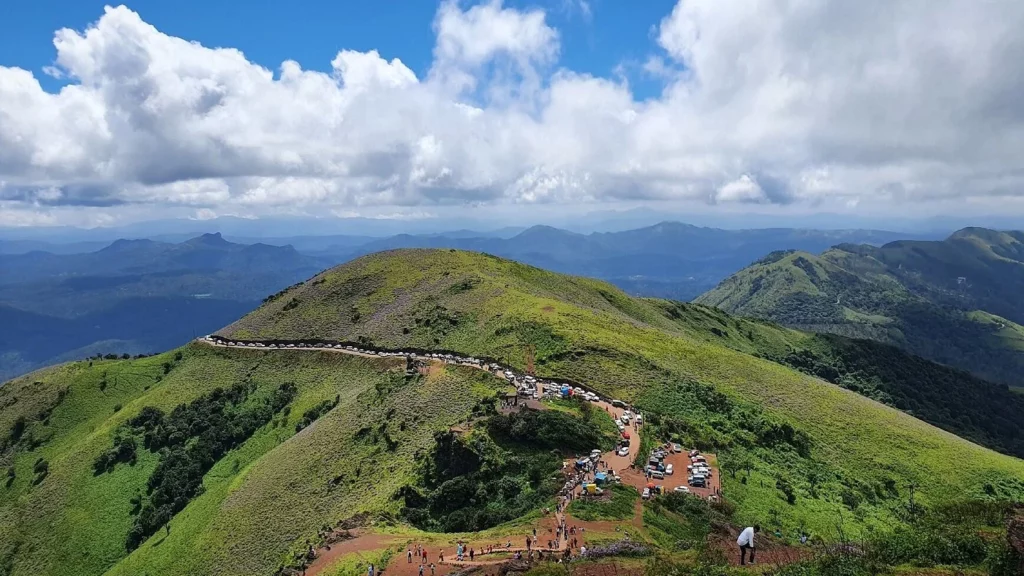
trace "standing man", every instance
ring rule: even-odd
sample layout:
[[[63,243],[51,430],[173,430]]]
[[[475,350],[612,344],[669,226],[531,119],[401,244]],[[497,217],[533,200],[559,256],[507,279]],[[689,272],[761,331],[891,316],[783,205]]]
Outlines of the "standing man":
[[[755,524],[754,526],[745,528],[740,534],[737,540],[737,543],[740,549],[740,565],[746,565],[746,555],[748,548],[750,552],[750,564],[755,564],[755,549],[754,534],[760,532],[760,526]]]

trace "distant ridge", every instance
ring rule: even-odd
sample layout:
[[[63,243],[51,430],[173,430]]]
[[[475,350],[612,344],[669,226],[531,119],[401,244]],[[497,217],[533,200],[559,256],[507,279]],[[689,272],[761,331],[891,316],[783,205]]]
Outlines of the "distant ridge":
[[[1024,299],[1024,233],[965,227],[941,241],[896,240],[879,247],[842,243],[818,256],[798,251],[776,252],[733,275],[695,301],[742,315],[768,319],[799,328],[871,339],[893,344],[932,360],[966,369],[980,376],[1014,386],[1024,386]]]

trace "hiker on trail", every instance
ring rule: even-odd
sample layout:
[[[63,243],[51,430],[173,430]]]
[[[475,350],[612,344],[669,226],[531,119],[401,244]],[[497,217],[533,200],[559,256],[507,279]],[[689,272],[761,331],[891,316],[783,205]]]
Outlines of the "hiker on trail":
[[[533,530],[533,536],[536,537],[536,527],[534,527]]]
[[[426,549],[424,547],[422,554],[423,563],[425,564],[427,563],[427,559],[428,557]]]
[[[469,554],[471,562],[472,560],[473,562],[475,555],[475,550],[474,548],[470,548]]]
[[[432,562],[430,565],[431,576],[435,576],[435,566]]]
[[[422,565],[420,565],[418,569],[418,576],[424,576],[424,566]]]
[[[442,563],[444,562],[444,558],[443,549],[441,550],[439,550],[439,562]]]
[[[531,547],[531,540],[528,536],[526,539],[526,549],[529,551]]]
[[[737,540],[737,543],[740,549],[740,565],[746,565],[746,555],[748,548],[750,552],[750,564],[755,564],[755,549],[754,534],[760,532],[760,526],[755,524],[754,526],[745,528],[740,534]]]
[[[407,548],[407,553],[408,563],[411,563],[412,561],[412,552],[411,547],[409,548]]]

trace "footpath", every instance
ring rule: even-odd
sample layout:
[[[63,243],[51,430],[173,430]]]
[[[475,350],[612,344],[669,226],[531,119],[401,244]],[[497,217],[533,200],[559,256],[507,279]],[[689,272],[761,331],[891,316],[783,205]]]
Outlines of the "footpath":
[[[555,510],[549,511],[533,525],[524,526],[521,535],[502,539],[473,537],[437,542],[445,535],[424,535],[418,543],[416,538],[341,530],[331,535],[335,538],[351,536],[311,551],[312,560],[300,573],[306,576],[319,576],[349,554],[361,555],[405,546],[405,550],[393,557],[384,570],[378,570],[375,576],[443,576],[472,569],[490,574],[510,560],[539,558],[567,559],[578,555],[589,542],[588,534],[608,536],[629,527],[642,528],[642,502],[638,499],[632,519],[621,522],[577,520],[565,513],[571,501],[582,496],[583,482],[592,479],[595,472],[604,471],[618,475],[622,482],[642,492],[651,483],[644,473],[634,468],[633,463],[641,447],[640,426],[634,420],[629,436],[628,454],[621,456],[614,450],[601,454],[596,469],[572,473],[574,461],[566,461],[567,483],[560,494]],[[295,351],[316,351],[347,354],[362,357],[404,357],[408,360],[429,363],[436,362],[472,367],[488,371],[513,383],[523,382],[526,377],[498,364],[452,354],[372,350],[353,345],[326,343],[257,343],[207,336],[196,341],[213,347]],[[657,481],[668,491],[686,484],[686,453],[676,453],[667,460],[675,464],[676,473]],[[712,455],[707,455],[712,466],[714,482],[704,490],[691,489],[695,496],[704,497],[720,493],[719,474]],[[591,403],[618,421],[628,407],[615,405],[603,397]],[[537,392],[542,397],[546,386],[562,387],[556,383],[535,378]],[[464,556],[458,559],[457,551],[461,544]]]

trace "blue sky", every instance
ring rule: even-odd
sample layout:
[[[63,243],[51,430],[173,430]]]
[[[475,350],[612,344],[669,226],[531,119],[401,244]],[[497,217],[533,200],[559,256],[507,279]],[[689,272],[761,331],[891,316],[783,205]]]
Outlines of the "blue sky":
[[[431,26],[438,4],[428,0],[382,0],[377,2],[313,0],[286,2],[278,0],[137,0],[124,3],[160,31],[212,47],[232,47],[242,50],[249,60],[275,71],[287,59],[299,61],[304,68],[330,71],[330,61],[340,49],[377,50],[387,59],[398,57],[421,78],[430,67],[434,36]],[[639,3],[617,0],[590,0],[583,5],[577,0],[553,0],[530,2],[508,0],[503,5],[523,9],[543,7],[550,22],[561,34],[560,66],[602,77],[625,73],[639,98],[657,95],[663,84],[639,69],[651,51],[656,49],[656,24],[673,10],[673,0],[645,0]],[[82,30],[102,16],[104,6],[120,3],[88,0],[6,0],[0,8],[0,64],[31,69],[49,92],[68,82],[44,75],[43,68],[53,64],[56,55],[52,42],[54,32],[63,27]]]
[[[1024,69],[1024,2],[967,3],[962,0],[905,0],[879,10],[877,2],[737,0],[537,0],[419,0],[371,2],[139,0],[110,8],[90,0],[6,0],[0,6],[0,226],[107,225],[165,217],[190,218],[296,216],[425,220],[464,211],[498,215],[648,209],[719,213],[892,215],[1024,214]]]

